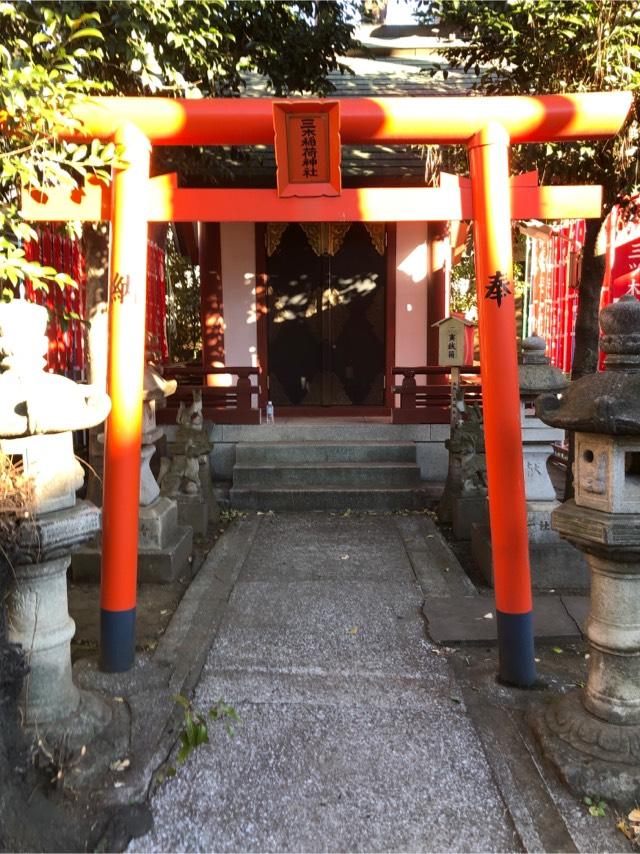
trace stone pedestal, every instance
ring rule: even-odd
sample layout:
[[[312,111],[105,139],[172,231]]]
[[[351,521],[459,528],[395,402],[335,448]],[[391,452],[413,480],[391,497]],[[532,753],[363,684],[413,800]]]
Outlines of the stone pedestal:
[[[176,502],[161,495],[149,506],[140,508],[139,523],[138,573],[140,581],[170,582],[189,572],[189,558],[191,553],[193,533],[191,527],[178,525],[178,506]]]
[[[474,523],[476,524],[480,522],[485,518],[486,510],[486,497],[483,495],[461,495],[456,497],[452,500],[451,513],[451,522],[454,536],[456,540],[465,541],[470,540]]]
[[[193,529],[194,533],[203,536],[207,534],[209,523],[209,506],[206,500],[202,496],[198,495],[191,496],[187,495],[180,495],[175,498],[178,506],[178,520],[181,524],[189,526]]]
[[[29,665],[29,673],[24,684],[21,702],[25,723],[53,746],[62,735],[69,750],[79,750],[111,723],[112,707],[99,697],[80,690],[73,684],[71,662],[70,643],[75,631],[75,625],[68,612],[67,589],[67,570],[70,563],[69,548],[94,535],[100,528],[100,511],[89,502],[79,501],[74,506],[27,520],[20,526],[18,544],[21,562],[14,567],[15,580],[8,597],[8,639],[23,646]]]
[[[73,682],[70,649],[70,642],[75,632],[75,625],[68,612],[66,575],[70,560],[69,555],[29,565],[18,565],[15,569],[15,583],[9,595],[7,606],[11,616],[7,633],[9,641],[21,645],[29,663],[29,671],[24,684],[21,702],[24,713],[24,725],[37,730],[39,736],[48,741],[63,733],[68,747],[74,752],[88,743],[111,722],[112,712],[110,705],[95,695],[77,688]]]
[[[551,512],[561,505],[556,501],[527,501],[527,518],[532,587],[537,590],[553,588],[567,590],[587,590],[590,585],[589,567],[583,555],[569,544],[561,539],[551,526]],[[471,523],[471,547],[474,560],[488,585],[494,587],[491,539],[487,512],[485,509],[482,521]]]
[[[564,431],[559,430],[549,427],[536,417],[532,410],[523,402],[521,409],[521,432],[523,448],[523,462],[525,482],[525,489],[527,501],[556,503],[556,492],[548,471],[547,462],[553,451],[553,443],[562,441],[564,437]]]
[[[178,522],[178,507],[176,502],[161,495],[155,501],[139,509],[138,570],[138,580],[143,582],[170,583],[182,576],[189,575],[189,559],[192,548],[192,529],[187,526],[180,526]],[[74,552],[72,559],[72,575],[75,582],[100,581],[101,546],[98,540]]]
[[[183,455],[175,454],[175,446],[172,442],[169,446],[171,456],[170,468],[163,469],[170,474],[165,474],[162,483],[162,494],[171,497],[178,504],[178,520],[180,524],[190,526],[197,535],[205,536],[209,530],[209,526],[218,522],[220,511],[213,492],[209,459],[199,460],[194,458],[188,459]],[[185,487],[172,489],[167,486],[171,481],[171,471],[190,471],[192,479],[188,483],[199,483],[192,492],[186,491]],[[179,482],[185,482],[180,475]]]
[[[536,589],[588,590],[590,582],[589,570],[584,557],[567,543],[552,529],[551,514],[559,506],[546,464],[552,452],[552,443],[563,439],[564,431],[547,425],[536,416],[532,401],[539,392],[559,391],[567,386],[567,381],[560,370],[550,365],[545,355],[545,341],[541,338],[533,336],[524,340],[519,368],[519,377],[521,398],[521,429],[523,448],[523,460],[532,587]],[[492,549],[488,513],[486,508],[481,518],[471,523],[471,547],[474,560],[488,584],[493,587]]]
[[[70,642],[75,632],[75,625],[68,612],[66,574],[70,559],[66,556],[34,564],[16,566],[15,571],[15,583],[10,592],[7,604],[11,617],[8,629],[8,640],[22,646],[29,660],[29,675],[24,687],[23,706],[27,725],[44,724],[52,720],[67,718],[75,712],[79,703],[79,692],[72,680]]]

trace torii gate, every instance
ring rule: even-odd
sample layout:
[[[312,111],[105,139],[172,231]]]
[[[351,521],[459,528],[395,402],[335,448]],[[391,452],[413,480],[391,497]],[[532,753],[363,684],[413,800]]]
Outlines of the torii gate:
[[[331,195],[282,197],[276,190],[216,189],[179,189],[174,175],[149,178],[151,145],[274,144],[274,117],[278,109],[305,101],[231,99],[99,98],[77,104],[71,111],[79,129],[64,128],[59,135],[73,141],[112,140],[123,146],[124,167],[114,169],[110,190],[91,181],[75,192],[24,193],[22,214],[30,220],[111,220],[108,385],[113,407],[106,425],[101,593],[101,669],[111,672],[126,671],[134,661],[137,566],[138,511],[144,350],[147,224],[153,221],[431,221],[473,219],[490,519],[493,552],[500,679],[509,685],[528,686],[535,681],[531,591],[520,422],[511,236],[511,218],[576,218],[601,216],[601,187],[532,187],[531,175],[509,180],[510,144],[604,138],[617,134],[633,102],[630,92],[544,96],[338,99],[340,140],[349,144],[467,144],[471,182],[446,177],[439,188],[390,188],[346,189]]]

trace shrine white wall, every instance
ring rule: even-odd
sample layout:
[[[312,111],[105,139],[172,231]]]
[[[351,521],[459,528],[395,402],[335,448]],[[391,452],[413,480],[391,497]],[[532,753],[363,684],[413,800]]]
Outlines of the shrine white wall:
[[[221,271],[222,279],[225,332],[225,363],[231,366],[257,366],[257,342],[255,296],[256,279],[255,262],[255,224],[244,223],[220,223],[221,251]]]
[[[427,227],[425,223],[413,222],[397,223],[396,252],[396,321],[395,366],[420,366],[427,364],[427,288],[428,260]]]
[[[224,306],[226,363],[230,365],[257,365],[257,345],[255,301],[255,227],[253,223],[221,223],[221,266]],[[396,272],[395,365],[406,366],[426,364],[427,294],[428,252],[426,223],[397,223],[396,252]]]

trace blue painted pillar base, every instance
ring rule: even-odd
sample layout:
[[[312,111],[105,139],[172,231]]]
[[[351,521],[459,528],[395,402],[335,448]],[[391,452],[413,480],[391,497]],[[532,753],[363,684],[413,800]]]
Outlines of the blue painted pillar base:
[[[99,664],[100,670],[104,672],[115,673],[128,671],[133,666],[135,655],[135,641],[136,607],[128,610],[116,611],[101,609],[100,659]]]
[[[533,686],[537,680],[535,661],[533,625],[533,612],[518,614],[508,614],[496,610],[499,663],[498,680],[505,684],[524,688]]]

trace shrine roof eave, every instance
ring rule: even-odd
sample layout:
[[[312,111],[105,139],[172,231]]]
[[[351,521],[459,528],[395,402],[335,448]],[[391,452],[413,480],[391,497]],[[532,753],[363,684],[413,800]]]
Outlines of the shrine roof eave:
[[[465,142],[491,121],[502,125],[514,144],[613,137],[620,129],[632,104],[632,92],[609,92],[547,95],[538,96],[338,98],[340,105],[340,131],[343,144],[376,143],[408,144],[419,143],[455,144]],[[81,129],[65,127],[60,130],[60,137],[73,140],[110,139],[121,124],[129,122],[137,126],[154,145],[245,145],[273,143],[273,103],[284,99],[265,98],[175,99],[156,97],[97,97],[79,103],[71,108],[71,118],[80,123]]]

